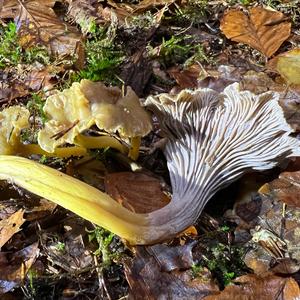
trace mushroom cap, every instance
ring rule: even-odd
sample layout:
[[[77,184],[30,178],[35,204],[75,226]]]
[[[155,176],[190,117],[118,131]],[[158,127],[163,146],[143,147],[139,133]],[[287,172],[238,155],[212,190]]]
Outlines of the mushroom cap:
[[[72,144],[79,133],[87,129],[95,123],[99,129],[112,133],[118,132],[122,138],[138,136],[143,136],[149,133],[152,128],[151,119],[149,115],[141,105],[138,98],[129,86],[126,95],[122,96],[121,90],[116,87],[107,87],[100,82],[93,82],[85,79],[78,83],[73,83],[70,88],[51,96],[47,98],[44,110],[47,115],[50,119],[45,125],[44,129],[41,130],[38,135],[38,142],[41,148],[49,152],[53,152],[55,148],[65,143]]]
[[[85,79],[81,81],[81,88],[87,99],[89,100],[93,117],[98,128],[110,132],[118,132],[123,138],[148,135],[152,128],[152,124],[150,116],[141,105],[138,97],[130,87],[127,87],[125,95],[122,95],[122,91],[117,87],[106,87],[102,82],[93,82]]]
[[[81,87],[79,83],[73,83],[71,87],[48,97],[44,106],[44,111],[50,120],[45,123],[45,127],[38,132],[38,142],[41,148],[48,152],[54,152],[55,148],[65,143],[73,143],[76,136],[81,132],[89,128],[93,123],[92,116],[90,110],[89,102],[81,91]]]
[[[0,154],[8,155],[16,153],[16,147],[20,142],[20,136],[21,130],[29,127],[29,118],[30,114],[28,110],[24,107],[17,105],[18,106],[13,106],[3,109],[0,113]]]
[[[300,141],[288,135],[293,131],[285,120],[282,110],[278,103],[279,95],[273,92],[256,95],[248,91],[239,91],[239,83],[234,83],[226,88],[221,94],[209,89],[185,90],[174,96],[167,94],[147,97],[146,104],[158,116],[163,134],[169,139],[164,150],[167,160],[173,192],[172,202],[149,217],[149,222],[155,226],[153,231],[162,238],[165,232],[179,232],[196,222],[208,200],[219,190],[238,178],[250,169],[261,170],[272,168],[283,158],[291,156],[300,156]]]

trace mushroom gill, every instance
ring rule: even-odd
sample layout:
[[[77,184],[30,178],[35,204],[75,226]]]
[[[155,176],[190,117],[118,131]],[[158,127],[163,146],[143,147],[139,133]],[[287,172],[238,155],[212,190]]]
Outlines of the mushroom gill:
[[[285,121],[281,107],[278,103],[278,94],[271,92],[265,93],[257,96],[247,91],[240,92],[237,84],[229,85],[221,95],[209,89],[184,90],[175,96],[164,94],[149,97],[145,102],[155,113],[160,121],[162,131],[168,139],[164,152],[166,156],[172,184],[173,194],[171,202],[163,208],[147,214],[139,214],[131,212],[120,205],[107,195],[92,187],[76,179],[52,169],[23,158],[0,155],[0,178],[11,181],[32,192],[46,198],[111,231],[126,239],[133,244],[151,244],[169,239],[196,222],[208,200],[220,189],[235,180],[250,169],[261,170],[272,168],[283,158],[300,155],[300,142],[288,135],[293,131]]]

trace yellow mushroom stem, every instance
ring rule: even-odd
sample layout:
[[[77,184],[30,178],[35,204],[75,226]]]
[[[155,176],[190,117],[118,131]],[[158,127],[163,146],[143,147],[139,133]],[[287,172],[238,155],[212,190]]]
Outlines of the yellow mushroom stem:
[[[137,160],[139,155],[139,150],[141,143],[141,138],[140,136],[136,136],[131,138],[131,147],[127,156],[133,160]]]
[[[78,135],[75,139],[74,143],[79,146],[83,147],[87,149],[97,149],[110,147],[120,151],[122,153],[127,153],[127,147],[120,143],[116,138],[109,136],[97,136],[99,137],[90,136]]]
[[[109,230],[124,238],[133,244],[142,244],[146,242],[145,237],[147,236],[149,228],[146,215],[136,214],[124,208],[109,196],[95,188],[81,181],[56,170],[28,159],[22,157],[5,155],[0,155],[0,180],[6,180],[19,186],[39,196],[54,202],[63,207],[92,222]]]
[[[24,156],[27,156],[35,154],[40,155],[44,155],[48,157],[54,157],[65,158],[73,156],[83,156],[87,154],[87,152],[86,148],[78,146],[56,148],[54,152],[51,153],[44,150],[37,144],[22,144],[17,147],[16,152]]]

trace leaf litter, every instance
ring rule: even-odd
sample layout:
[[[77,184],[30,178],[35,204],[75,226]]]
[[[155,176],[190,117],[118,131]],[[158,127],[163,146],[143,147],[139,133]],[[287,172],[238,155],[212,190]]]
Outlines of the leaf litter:
[[[176,93],[185,88],[207,87],[221,92],[229,83],[240,82],[240,88],[257,94],[271,90],[279,93],[281,104],[288,122],[298,134],[300,128],[298,76],[299,70],[299,1],[278,4],[260,0],[258,4],[250,1],[110,1],[104,2],[80,0],[39,2],[6,0],[1,7],[0,15],[4,29],[1,33],[16,52],[6,52],[4,61],[0,46],[1,86],[0,100],[3,106],[31,102],[35,92],[42,101],[57,88],[61,90],[82,79],[103,78],[109,85],[131,86],[138,96],[145,97],[150,94],[172,91]],[[264,295],[269,299],[297,299],[299,295],[298,210],[299,163],[295,159],[287,169],[287,164],[261,176],[255,173],[250,175],[255,182],[242,178],[212,200],[196,225],[197,236],[193,236],[183,233],[167,244],[132,247],[109,233],[43,199],[37,199],[18,188],[19,196],[9,200],[7,186],[1,200],[1,269],[5,270],[0,279],[1,294],[11,295],[16,299],[31,298],[56,299],[63,297],[102,299],[116,299],[129,294],[132,299],[157,299],[161,297],[173,299],[259,299]],[[133,162],[110,149],[94,150],[83,160],[33,157],[107,192],[128,209],[144,213],[166,206],[170,198],[171,191],[166,163],[156,143],[161,141],[157,123],[154,118],[154,131],[142,140],[139,162]],[[42,106],[31,106],[31,124],[42,124]],[[12,18],[15,23],[15,37],[8,35],[5,27]],[[37,138],[33,129],[30,134],[23,132],[23,139],[28,142]],[[87,134],[98,135],[98,131],[91,127]],[[43,47],[48,51],[44,52],[35,45]],[[132,172],[133,167],[143,172]],[[291,168],[293,172],[282,172]]]

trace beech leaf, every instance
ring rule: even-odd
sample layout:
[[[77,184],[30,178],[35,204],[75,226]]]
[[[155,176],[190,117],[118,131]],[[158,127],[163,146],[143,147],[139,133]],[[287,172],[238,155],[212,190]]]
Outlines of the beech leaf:
[[[279,178],[261,187],[260,192],[264,194],[268,194],[270,196],[274,199],[284,202],[288,205],[300,208],[300,171],[296,172],[286,172],[279,174]]]
[[[259,51],[268,57],[271,57],[279,48],[284,41],[289,37],[291,30],[291,23],[286,21],[285,17],[282,13],[260,7],[255,7],[250,9],[249,16],[239,10],[230,10],[226,13],[221,21],[221,25],[220,28],[227,38],[237,42],[241,42],[249,45],[253,48]]]
[[[158,179],[142,173],[120,172],[116,173],[108,174],[105,177],[105,188],[107,193],[125,207],[130,210],[137,213],[147,213],[158,209],[163,207],[168,204],[170,200],[167,195],[163,193],[161,185]]]
[[[23,210],[19,210],[6,219],[0,221],[0,248],[17,232],[20,230],[20,226],[26,221],[23,218],[24,211]]]
[[[18,0],[5,0],[0,13],[0,17],[6,19],[13,18],[17,26],[18,33],[20,37],[20,43],[22,47],[26,48],[36,44],[46,45],[48,47],[51,54],[60,56],[67,55],[73,55],[77,52],[81,45],[81,35],[76,28],[65,23],[58,18],[52,8],[56,1],[52,0],[39,1],[33,0],[20,1]]]

